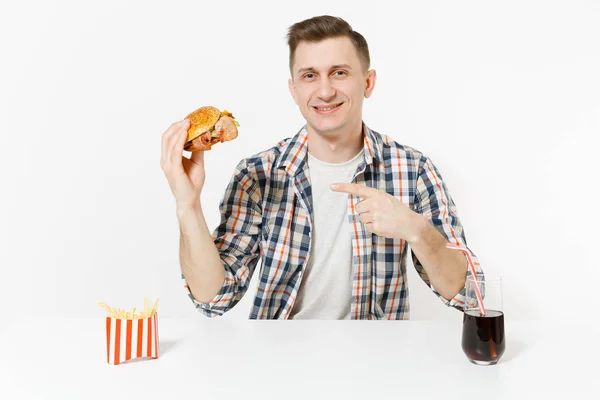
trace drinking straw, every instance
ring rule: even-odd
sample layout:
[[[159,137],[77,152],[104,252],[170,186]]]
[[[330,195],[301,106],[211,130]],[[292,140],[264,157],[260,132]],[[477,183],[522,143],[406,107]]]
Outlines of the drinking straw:
[[[480,312],[480,316],[485,316],[485,309],[482,298],[478,283],[477,277],[477,273],[475,269],[473,261],[471,256],[471,252],[466,248],[456,245],[447,242],[446,246],[447,248],[457,250],[462,252],[466,255],[471,273],[473,275],[475,284],[475,290]]]

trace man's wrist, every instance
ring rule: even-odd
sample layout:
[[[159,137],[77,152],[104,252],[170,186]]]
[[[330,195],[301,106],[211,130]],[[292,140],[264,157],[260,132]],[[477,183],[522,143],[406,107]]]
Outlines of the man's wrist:
[[[412,228],[406,240],[411,247],[417,246],[422,243],[425,239],[429,228],[431,228],[429,222],[425,217],[418,213],[414,213],[412,217],[412,223],[410,224]]]
[[[188,218],[192,216],[198,216],[202,214],[202,210],[201,203],[197,202],[196,204],[178,204],[176,208],[176,214],[179,219],[184,218]]]

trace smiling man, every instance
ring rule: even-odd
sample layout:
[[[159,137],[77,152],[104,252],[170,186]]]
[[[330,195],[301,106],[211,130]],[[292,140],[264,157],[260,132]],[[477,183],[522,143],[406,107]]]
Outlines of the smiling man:
[[[197,308],[210,317],[221,315],[237,304],[247,290],[258,261],[262,260],[258,285],[250,313],[252,319],[409,319],[409,303],[406,268],[409,251],[420,277],[445,304],[460,310],[464,307],[467,264],[464,254],[446,247],[448,243],[467,248],[464,232],[457,216],[456,207],[438,170],[424,154],[370,129],[362,118],[363,99],[369,98],[375,87],[377,72],[371,68],[367,41],[344,20],[330,16],[319,16],[291,25],[288,34],[290,77],[289,91],[307,123],[294,136],[284,139],[273,147],[239,162],[220,205],[221,221],[211,237],[203,216],[199,198],[204,179],[203,152],[193,153],[190,159],[180,157],[187,121],[174,124],[163,136],[163,167],[177,201],[181,236],[181,271],[190,297]],[[477,258],[473,255],[475,267],[481,273]]]

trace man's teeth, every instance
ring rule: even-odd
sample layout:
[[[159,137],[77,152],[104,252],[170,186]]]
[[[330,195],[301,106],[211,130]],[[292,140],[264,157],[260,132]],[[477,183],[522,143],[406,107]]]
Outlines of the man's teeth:
[[[320,111],[328,111],[333,109],[337,107],[339,105],[333,105],[335,106],[325,107],[327,108],[319,107],[315,107]]]

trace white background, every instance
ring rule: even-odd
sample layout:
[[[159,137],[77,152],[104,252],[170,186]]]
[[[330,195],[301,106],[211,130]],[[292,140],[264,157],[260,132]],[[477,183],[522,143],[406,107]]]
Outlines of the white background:
[[[300,20],[325,13],[343,17],[368,40],[378,79],[373,96],[365,102],[364,121],[372,128],[427,154],[440,170],[454,198],[470,245],[488,273],[504,276],[505,311],[508,319],[576,319],[596,308],[599,273],[598,240],[598,138],[600,131],[600,4],[592,1],[398,2],[393,11],[386,1],[318,1],[288,3],[227,1],[146,2],[138,1],[68,2],[3,2],[0,11],[1,62],[0,67],[0,301],[4,324],[15,316],[104,316],[99,300],[120,308],[141,307],[144,298],[159,298],[163,316],[200,316],[183,291],[178,264],[178,231],[173,198],[159,164],[161,135],[168,126],[204,104],[230,109],[241,123],[239,139],[206,154],[208,176],[202,197],[210,230],[219,222],[218,203],[238,161],[295,134],[304,122],[287,89],[288,70],[287,27]],[[457,312],[444,307],[410,268],[412,319],[457,318]],[[256,283],[256,279],[242,302],[223,318],[247,318]]]

